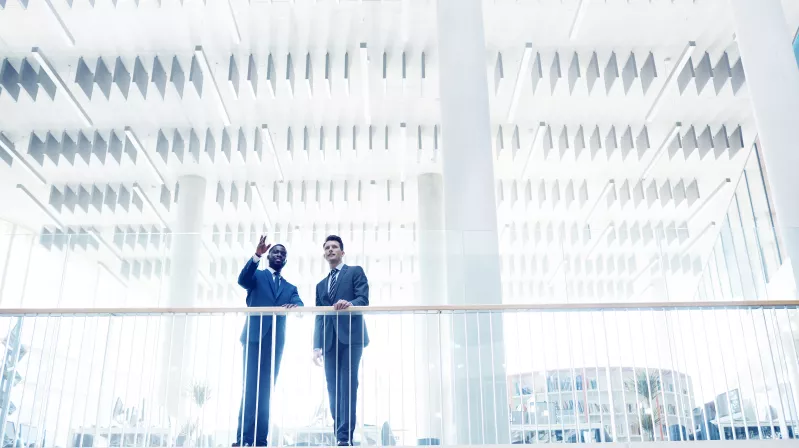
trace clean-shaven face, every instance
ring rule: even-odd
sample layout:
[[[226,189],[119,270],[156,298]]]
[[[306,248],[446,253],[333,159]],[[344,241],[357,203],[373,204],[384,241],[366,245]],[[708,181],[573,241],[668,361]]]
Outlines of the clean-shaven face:
[[[338,265],[341,261],[345,253],[341,249],[340,244],[336,241],[327,241],[323,247],[325,260],[329,263],[334,266]]]

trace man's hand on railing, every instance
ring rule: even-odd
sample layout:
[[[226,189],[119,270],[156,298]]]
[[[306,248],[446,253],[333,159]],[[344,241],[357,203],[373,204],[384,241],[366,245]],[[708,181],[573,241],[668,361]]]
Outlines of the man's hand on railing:
[[[288,303],[290,304],[286,304],[282,305],[283,308],[290,309],[294,309],[299,307],[298,305],[293,303]],[[303,318],[303,313],[299,312],[301,313],[296,313],[294,314],[296,318]]]
[[[313,354],[313,360],[314,364],[321,367],[323,362],[323,354],[321,349],[314,349]]]
[[[351,304],[350,302],[342,299],[337,302],[333,306],[335,310],[343,310],[348,308],[352,305]]]

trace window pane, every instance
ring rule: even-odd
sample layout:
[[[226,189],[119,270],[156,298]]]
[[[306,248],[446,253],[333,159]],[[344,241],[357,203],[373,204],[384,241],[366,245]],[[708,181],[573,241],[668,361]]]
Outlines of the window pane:
[[[795,36],[793,44],[794,51],[797,61],[798,66],[799,64],[799,30],[797,30],[796,36]]]

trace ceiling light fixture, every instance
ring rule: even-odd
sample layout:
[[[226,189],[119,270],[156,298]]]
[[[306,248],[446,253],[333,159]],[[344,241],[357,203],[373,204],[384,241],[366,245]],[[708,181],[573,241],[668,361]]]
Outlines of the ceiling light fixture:
[[[580,0],[577,11],[574,18],[571,29],[569,39],[571,40],[575,40],[578,34],[585,15],[587,11],[589,0]]]
[[[54,7],[51,0],[45,0],[45,3],[50,10],[53,15],[58,23],[65,38],[65,42],[70,46],[75,46],[75,40],[74,38],[66,26],[66,25]]]
[[[521,174],[520,179],[524,179],[526,177],[532,157],[534,149],[537,148],[540,141],[546,131],[546,123],[540,122],[538,127],[535,129],[535,133],[526,159]]]
[[[263,137],[266,141],[266,145],[270,150],[273,156],[278,173],[280,181],[284,181],[284,175],[272,135],[267,125],[262,125],[262,133]]]
[[[364,42],[360,42],[360,60],[362,81],[363,85],[364,105],[365,122],[367,126],[371,124],[370,103],[370,93],[369,95],[370,85],[369,80],[367,44]]]
[[[402,94],[405,95],[407,87],[407,64],[406,53],[407,52],[403,51],[401,57],[401,80]]]
[[[677,122],[673,128],[669,133],[647,166],[643,171],[641,177],[642,180],[648,178],[651,171],[656,165],[665,152],[671,142],[678,136],[682,126],[680,122]]]
[[[133,132],[131,127],[127,126],[129,127],[125,127],[125,134],[128,140],[130,140],[136,149],[138,153],[142,154],[147,162],[151,170],[160,181],[163,186],[167,183],[164,178],[158,170],[155,165],[149,153],[145,150],[143,146],[137,137]]]
[[[671,84],[671,82],[674,78],[682,69],[689,60],[696,48],[696,42],[690,41],[682,52],[676,65],[672,69],[665,80],[652,105],[646,116],[646,122],[652,122],[658,111],[666,90]]]
[[[224,103],[216,80],[210,67],[202,46],[195,46],[195,56],[200,63],[204,74],[210,78],[213,86],[213,93],[221,114],[222,114],[223,124],[226,126],[230,126],[231,124],[229,115]]]
[[[17,184],[17,188],[27,195],[48,217],[57,228],[62,229],[65,227],[51,211],[40,201],[24,186],[20,184]]]
[[[387,93],[388,82],[387,80],[388,62],[387,57],[388,59],[387,53],[384,51],[382,55],[382,78],[383,94],[386,95]]]
[[[513,123],[515,118],[516,109],[517,109],[526,76],[532,53],[532,43],[529,42],[525,44],[524,51],[517,78],[515,83],[508,114],[508,122]]]
[[[38,47],[33,47],[31,51],[34,57],[40,66],[54,82],[56,82],[59,88],[58,90],[62,92],[81,118],[86,128],[87,127],[93,127],[92,121],[84,109],[80,105],[75,97],[43,53]]]
[[[18,163],[30,174],[43,185],[47,184],[45,178],[36,171],[31,164],[30,164],[16,151],[12,142],[0,131],[0,147],[11,155],[13,161]]]
[[[142,188],[138,183],[135,183],[132,188],[143,200],[156,215],[161,222],[164,229],[168,230],[169,227],[166,221],[158,210],[153,203],[145,193]]]
[[[405,167],[407,144],[407,124],[403,122],[404,123],[400,123],[400,143],[399,147],[400,153],[400,181],[403,182],[405,181]]]
[[[260,204],[265,214],[266,218],[267,227],[272,228],[272,223],[265,203],[258,184],[253,181],[251,185],[252,187],[252,191],[255,196],[255,202]]]

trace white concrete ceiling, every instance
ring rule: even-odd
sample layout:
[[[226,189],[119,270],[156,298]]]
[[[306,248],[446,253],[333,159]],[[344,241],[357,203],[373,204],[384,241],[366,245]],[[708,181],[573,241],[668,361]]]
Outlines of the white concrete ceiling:
[[[75,229],[96,227],[111,242],[115,229],[136,236],[173,223],[175,180],[182,174],[202,174],[209,180],[207,215],[209,258],[241,255],[251,250],[249,241],[267,226],[314,236],[348,229],[399,235],[409,253],[372,253],[372,257],[413,257],[417,173],[438,171],[447,131],[440,128],[434,0],[272,0],[117,0],[0,0],[0,60],[9,62],[0,86],[0,131],[36,173],[0,162],[3,217],[34,229],[56,226],[36,201],[61,224]],[[727,4],[720,0],[585,0],[583,12],[578,0],[486,0],[484,4],[488,72],[500,223],[505,257],[541,252],[555,272],[566,240],[571,257],[620,261],[634,255],[648,261],[655,250],[652,241],[609,243],[579,229],[613,227],[612,234],[685,227],[689,234],[677,237],[671,258],[689,255],[687,277],[695,277],[717,232],[704,230],[722,217],[756,134]],[[120,238],[119,252],[142,263],[164,250],[125,250]],[[799,26],[799,3],[786,0],[783,5],[792,30]],[[32,49],[37,47],[65,83],[66,90],[40,64]],[[125,190],[134,205],[100,204]],[[688,66],[676,66],[690,42],[695,42]],[[223,235],[229,227],[231,245],[210,236],[215,225]],[[666,139],[679,121],[681,148]],[[317,258],[316,246],[299,245],[302,257]],[[604,277],[627,286],[626,277],[613,269]],[[630,271],[638,284],[646,262],[638,261]],[[210,72],[202,66],[196,46],[207,56]],[[530,279],[551,278],[550,272],[527,275]],[[252,194],[256,183],[265,207]],[[91,123],[76,111],[72,96]],[[135,146],[126,131],[142,144]]]

